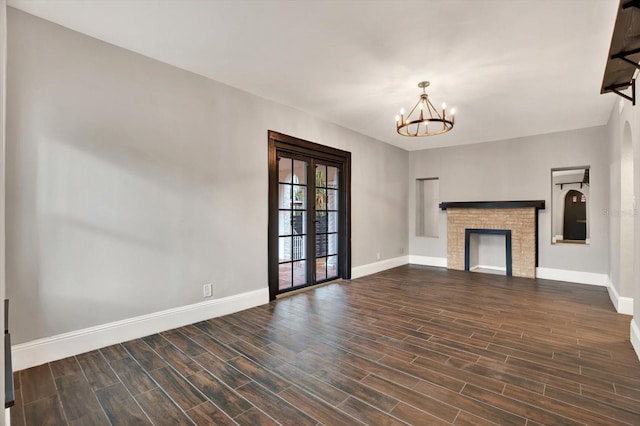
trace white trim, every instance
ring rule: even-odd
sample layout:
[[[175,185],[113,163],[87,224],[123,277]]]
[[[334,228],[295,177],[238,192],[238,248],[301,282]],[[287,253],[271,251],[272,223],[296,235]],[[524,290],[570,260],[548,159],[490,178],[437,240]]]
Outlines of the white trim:
[[[562,281],[606,287],[613,305],[618,313],[630,315],[633,315],[633,298],[620,296],[615,287],[612,283],[608,275],[604,274],[576,271],[564,270],[549,268],[542,268],[538,267],[536,270],[536,278]]]
[[[419,265],[440,267],[447,268],[447,257],[431,257],[427,256],[409,255],[409,263]]]
[[[601,286],[608,287],[609,278],[607,274],[586,272],[548,268],[536,267],[536,278],[560,281]]]
[[[640,361],[640,327],[638,326],[637,319],[635,318],[631,320],[630,331],[630,340],[638,358]]]
[[[470,267],[470,271],[481,269],[497,271],[506,272],[506,267],[502,267],[483,265],[477,265],[473,267]]]
[[[6,247],[6,231],[5,227],[6,211],[6,161],[7,99],[6,93],[7,89],[7,5],[5,0],[0,0],[0,299],[4,300],[6,296]],[[0,399],[5,401],[5,383],[7,379],[5,376],[5,351],[9,348],[5,348],[4,339],[1,346],[2,352],[0,355],[0,364],[2,367],[0,388]],[[4,316],[4,302],[0,308],[0,315]],[[5,418],[7,411],[5,410]]]
[[[608,292],[613,305],[618,313],[629,315],[633,315],[633,305],[634,301],[633,298],[627,297],[621,297],[609,277],[607,281]]]
[[[269,299],[269,292],[267,288],[175,308],[65,333],[12,346],[12,358],[14,371],[21,370],[125,341],[138,338],[212,318],[229,314],[268,303]]]
[[[400,266],[405,265],[409,263],[409,256],[401,256],[399,257],[393,258],[355,267],[352,267],[351,274],[351,279],[354,279],[369,275],[386,270]]]

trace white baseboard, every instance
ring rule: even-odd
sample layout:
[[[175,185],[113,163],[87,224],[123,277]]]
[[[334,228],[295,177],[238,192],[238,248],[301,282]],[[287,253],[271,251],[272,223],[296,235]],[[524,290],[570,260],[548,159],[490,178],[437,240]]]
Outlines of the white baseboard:
[[[608,275],[606,274],[557,269],[537,267],[536,270],[536,278],[585,284],[608,287]]]
[[[633,315],[633,298],[625,297],[620,296],[611,281],[608,275],[605,274],[547,268],[542,268],[538,267],[536,270],[536,278],[562,281],[606,287],[613,305],[618,313],[630,315]]]
[[[269,292],[267,288],[171,309],[92,327],[19,344],[11,346],[14,372],[71,356],[76,355],[125,341],[138,338],[212,318],[229,314],[264,304],[269,303]]]
[[[607,287],[609,295],[613,305],[618,313],[629,315],[633,315],[633,305],[634,301],[633,298],[620,296],[617,290],[609,278],[608,277],[607,283]]]
[[[447,266],[447,258],[423,256],[411,255],[409,257],[409,263],[418,265],[429,266],[441,267],[446,268]]]
[[[369,275],[389,269],[400,266],[405,265],[409,263],[409,256],[402,256],[394,258],[387,259],[372,263],[351,268],[351,279],[354,279]]]
[[[640,361],[640,328],[637,322],[638,318],[634,318],[631,322],[630,329],[630,340],[638,358]]]

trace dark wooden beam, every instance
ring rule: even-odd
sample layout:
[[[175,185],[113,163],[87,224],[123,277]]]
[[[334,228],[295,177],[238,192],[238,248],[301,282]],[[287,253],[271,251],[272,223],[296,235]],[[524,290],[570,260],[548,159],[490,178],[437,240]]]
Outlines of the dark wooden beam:
[[[630,101],[635,105],[635,86],[633,77],[640,61],[640,1],[634,0],[622,0],[619,5],[608,57],[603,78],[601,89],[601,94],[612,92]],[[630,86],[632,90],[631,96],[620,91]]]
[[[443,210],[447,210],[447,208],[528,208],[532,207],[538,209],[545,209],[545,200],[530,200],[528,201],[478,201],[456,202],[443,202],[438,206]]]

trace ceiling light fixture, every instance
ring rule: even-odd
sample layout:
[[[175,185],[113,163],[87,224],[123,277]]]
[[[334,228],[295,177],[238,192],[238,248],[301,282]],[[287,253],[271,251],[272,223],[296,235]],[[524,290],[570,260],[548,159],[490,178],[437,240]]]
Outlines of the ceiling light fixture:
[[[447,116],[446,111],[446,104],[443,102],[441,112],[436,109],[430,101],[425,89],[431,84],[427,81],[418,83],[418,87],[422,88],[422,93],[419,100],[406,116],[404,108],[400,110],[400,115],[396,115],[396,126],[398,134],[403,136],[414,137],[430,136],[442,134],[451,130],[454,126],[454,120],[455,108],[451,108],[451,115],[450,120]]]

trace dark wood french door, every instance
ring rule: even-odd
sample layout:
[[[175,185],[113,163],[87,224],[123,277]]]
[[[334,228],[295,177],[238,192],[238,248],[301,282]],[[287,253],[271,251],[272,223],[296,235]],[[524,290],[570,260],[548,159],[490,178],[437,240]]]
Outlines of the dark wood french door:
[[[269,131],[269,286],[271,299],[282,293],[339,278],[350,278],[350,228],[349,223],[350,153]]]

